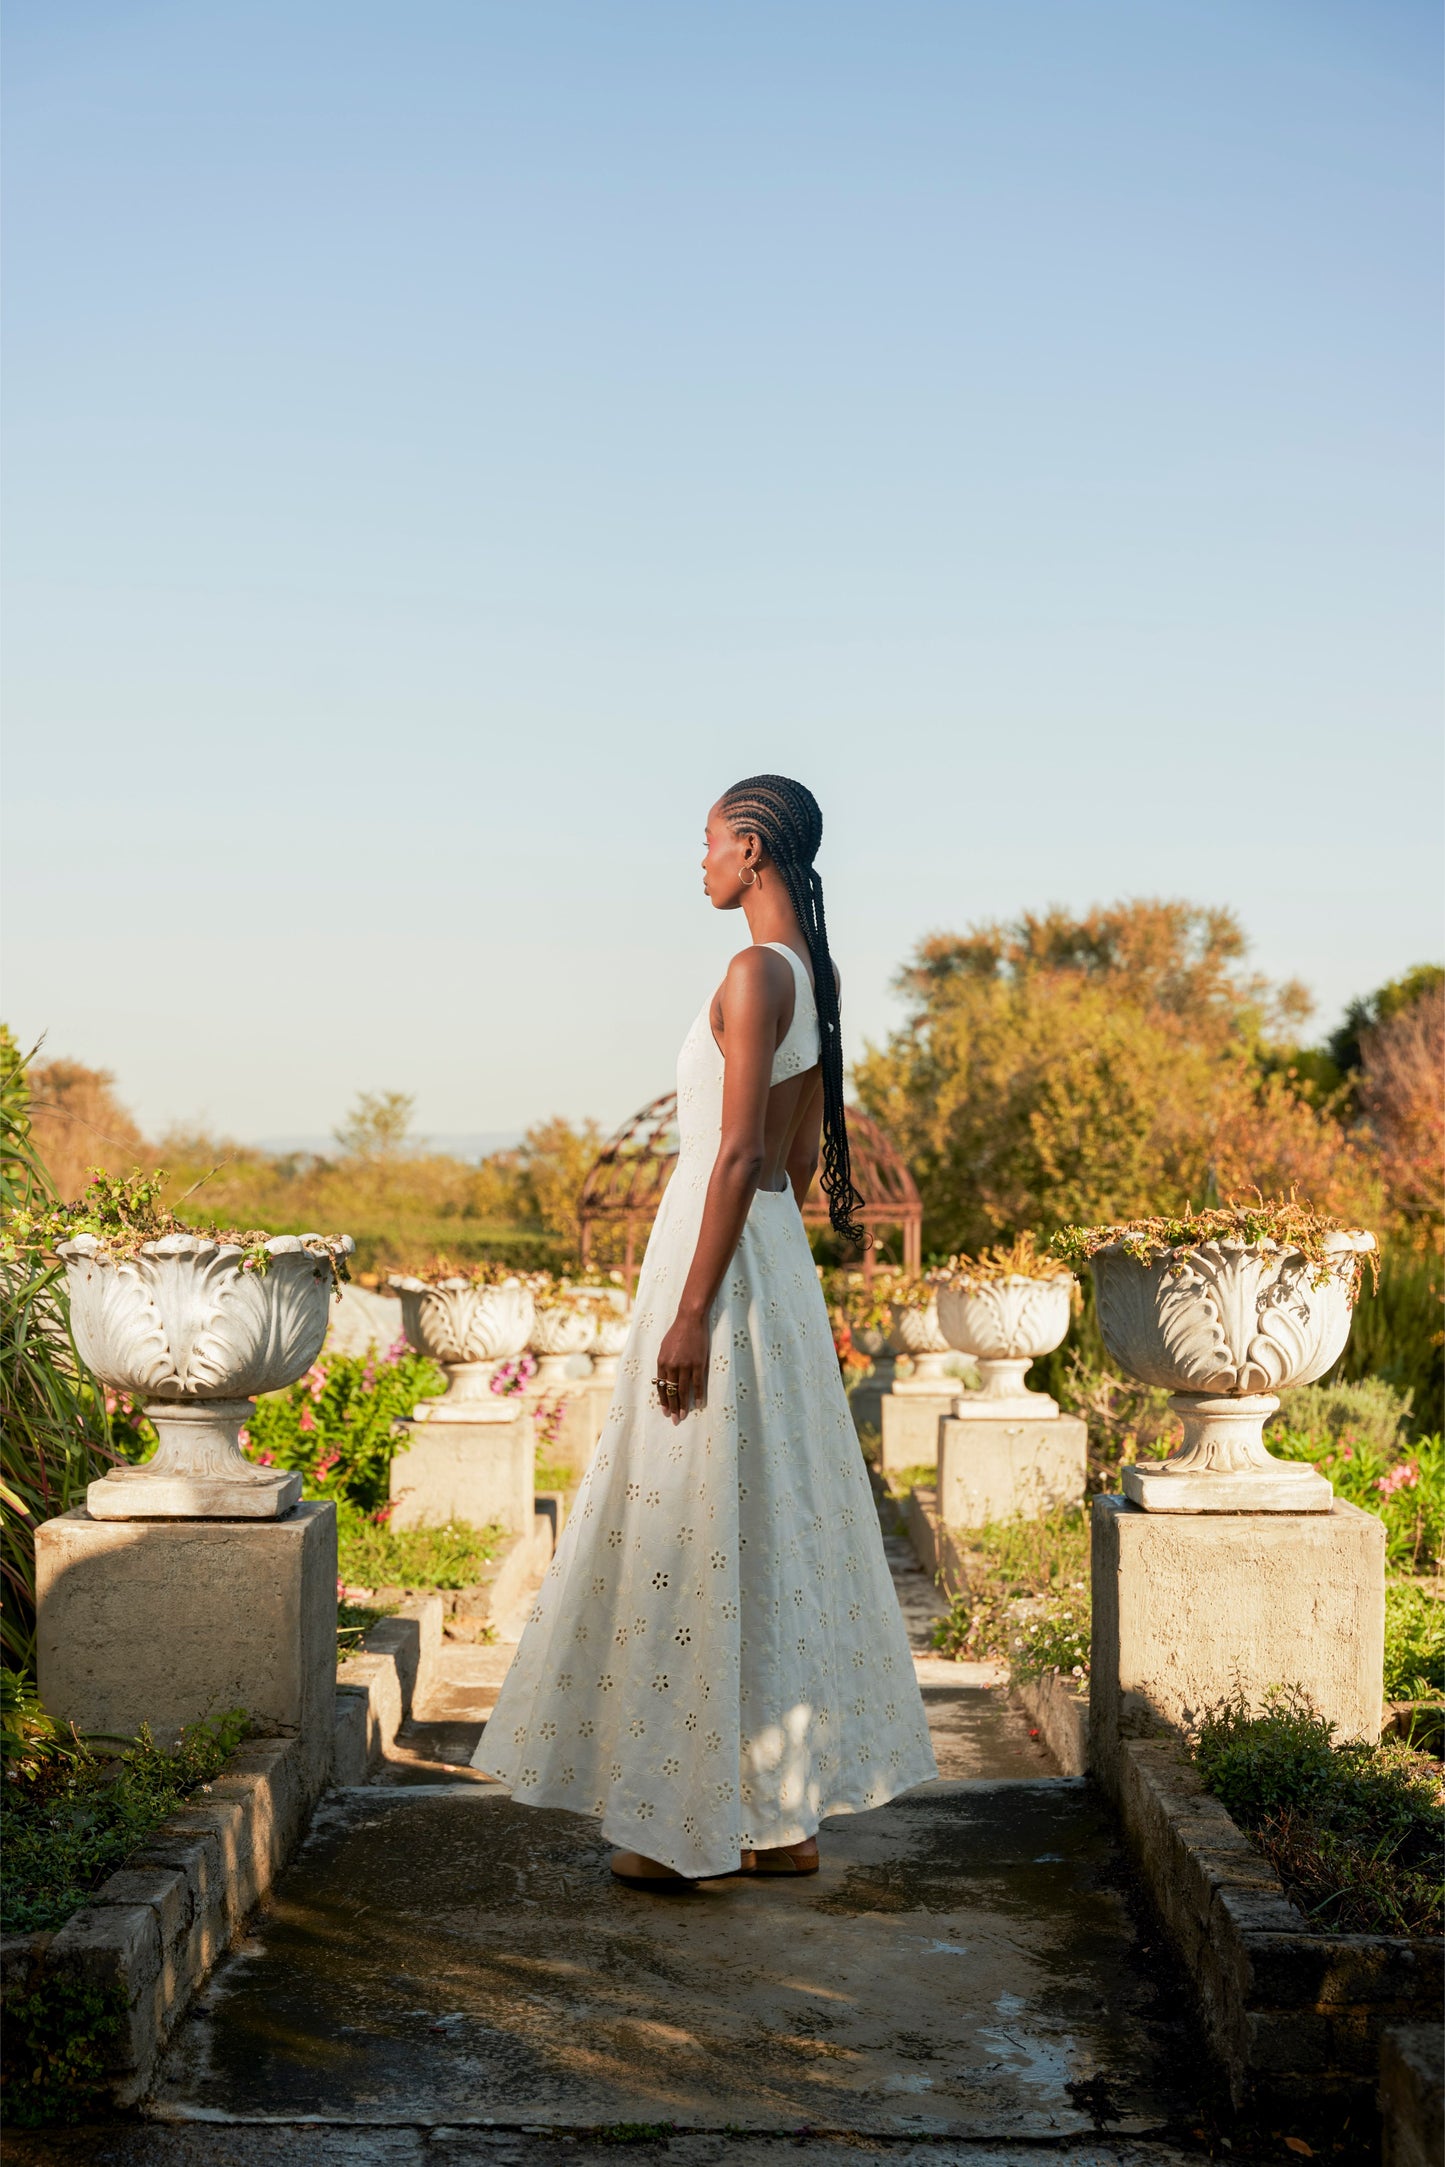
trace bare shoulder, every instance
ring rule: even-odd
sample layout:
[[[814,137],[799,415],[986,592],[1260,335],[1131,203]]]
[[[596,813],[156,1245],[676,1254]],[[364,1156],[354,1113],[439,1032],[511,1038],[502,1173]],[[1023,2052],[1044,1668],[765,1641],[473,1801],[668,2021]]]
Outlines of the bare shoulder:
[[[779,999],[792,989],[792,975],[786,960],[773,949],[762,944],[754,944],[737,952],[731,960],[724,981],[724,996],[735,993],[750,1001]]]

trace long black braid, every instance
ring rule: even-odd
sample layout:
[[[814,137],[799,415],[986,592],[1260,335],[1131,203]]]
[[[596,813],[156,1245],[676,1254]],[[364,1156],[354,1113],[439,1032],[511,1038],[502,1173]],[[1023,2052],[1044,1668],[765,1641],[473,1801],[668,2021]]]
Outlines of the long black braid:
[[[780,775],[756,775],[734,785],[721,797],[721,810],[735,833],[756,833],[786,887],[812,960],[820,1035],[820,1058],[824,1095],[820,1185],[828,1200],[830,1225],[851,1246],[863,1245],[864,1229],[854,1215],[864,1201],[853,1185],[843,1094],[843,1059],[837,986],[827,938],[821,880],[813,864],[822,836],[822,814],[815,798],[803,785]]]

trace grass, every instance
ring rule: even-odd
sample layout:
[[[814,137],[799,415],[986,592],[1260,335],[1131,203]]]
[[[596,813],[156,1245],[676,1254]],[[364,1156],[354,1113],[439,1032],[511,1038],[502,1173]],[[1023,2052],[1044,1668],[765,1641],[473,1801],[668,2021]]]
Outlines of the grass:
[[[388,1604],[378,1606],[339,1597],[337,1607],[337,1626],[336,1635],[338,1661],[360,1650],[366,1632],[383,1618],[394,1614],[396,1606]]]
[[[1006,1660],[1022,1675],[1038,1675],[1045,1669],[1060,1668],[1073,1676],[1088,1673],[1089,1520],[1084,1507],[1060,1507],[1038,1519],[995,1523],[969,1533],[962,1587],[946,1591],[949,1607],[933,1628],[934,1647],[957,1660]]]
[[[175,1750],[161,1749],[146,1731],[108,1753],[99,1742],[52,1736],[49,1751],[32,1741],[29,1749],[8,1756],[3,1793],[3,1871],[0,1875],[0,1924],[6,1932],[58,1928],[188,1796],[207,1787],[247,1729],[247,1719],[239,1710],[189,1726]]]
[[[1218,1798],[1273,1865],[1291,1898],[1316,1926],[1330,1932],[1438,1936],[1445,1930],[1445,1780],[1438,1765],[1395,1739],[1376,1745],[1334,1741],[1333,1728],[1298,1692],[1275,1692],[1256,1713],[1238,1697],[1206,1716],[1193,1743],[1193,1759],[1206,1789]]]
[[[341,1579],[350,1590],[390,1587],[457,1589],[475,1585],[506,1541],[505,1530],[495,1525],[480,1529],[454,1522],[437,1528],[394,1530],[377,1524],[365,1511],[345,1501],[338,1502],[338,1571]]]

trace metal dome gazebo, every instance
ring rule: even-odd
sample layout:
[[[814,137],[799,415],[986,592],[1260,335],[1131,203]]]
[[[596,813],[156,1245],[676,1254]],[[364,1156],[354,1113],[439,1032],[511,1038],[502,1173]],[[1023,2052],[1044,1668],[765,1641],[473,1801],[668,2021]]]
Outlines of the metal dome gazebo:
[[[629,1290],[635,1286],[638,1231],[646,1236],[676,1162],[679,1146],[675,1092],[669,1092],[647,1105],[622,1126],[606,1144],[586,1176],[579,1198],[580,1250],[584,1269],[592,1262],[593,1236],[601,1228],[620,1228],[624,1234],[622,1267]],[[915,1273],[921,1266],[922,1202],[910,1172],[887,1134],[868,1116],[850,1106],[847,1115],[854,1184],[864,1200],[858,1216],[868,1231],[894,1225],[901,1230],[904,1268]],[[815,1177],[802,1210],[806,1225],[827,1226],[827,1204]],[[865,1274],[872,1275],[874,1248],[865,1248],[861,1261]]]

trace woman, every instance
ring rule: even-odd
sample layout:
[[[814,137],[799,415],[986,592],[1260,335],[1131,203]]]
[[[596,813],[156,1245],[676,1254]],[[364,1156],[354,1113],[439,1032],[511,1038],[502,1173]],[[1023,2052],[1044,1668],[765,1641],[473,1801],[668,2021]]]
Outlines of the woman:
[[[616,1846],[612,1871],[628,1881],[654,1882],[741,1872],[816,1872],[818,1822],[828,1814],[871,1807],[936,1774],[924,1713],[799,1209],[819,1160],[833,1227],[858,1241],[844,1112],[838,997],[814,859],[823,823],[811,793],[783,776],[756,776],[729,789],[709,814],[703,886],[715,909],[743,909],[752,936],[689,1031],[678,1060],[679,1158],[648,1243],[629,1340],[604,1432],[473,1765],[510,1784],[517,1801],[596,1815]]]

